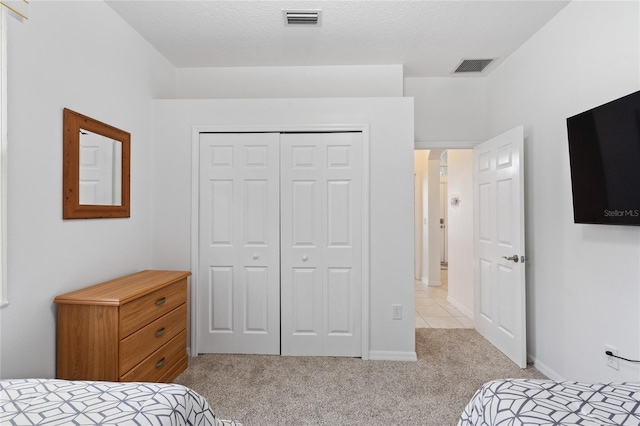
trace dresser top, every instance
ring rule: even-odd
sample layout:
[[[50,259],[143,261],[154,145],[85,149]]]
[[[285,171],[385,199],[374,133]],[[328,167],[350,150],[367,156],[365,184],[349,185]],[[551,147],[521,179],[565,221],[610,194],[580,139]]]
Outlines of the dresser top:
[[[79,304],[112,305],[119,306],[183,279],[191,275],[190,271],[177,271],[145,270],[136,273],[60,295],[55,298],[54,302],[58,304]]]

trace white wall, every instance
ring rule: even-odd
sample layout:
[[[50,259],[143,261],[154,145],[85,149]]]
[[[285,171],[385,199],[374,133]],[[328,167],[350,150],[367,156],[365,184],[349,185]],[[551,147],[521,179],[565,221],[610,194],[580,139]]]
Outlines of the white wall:
[[[403,97],[403,65],[367,65],[365,66],[311,66],[289,67],[233,67],[211,68],[177,68],[177,98],[186,99],[223,99],[246,98],[297,98],[368,97]]]
[[[438,149],[432,150],[416,150],[414,154],[415,192],[415,216],[414,235],[416,249],[415,262],[415,277],[426,285],[433,286],[442,286],[440,270],[441,250],[442,238],[440,224],[441,211],[440,198],[441,182],[440,173],[440,161],[443,150]]]
[[[405,98],[379,98],[357,99],[337,99],[269,99],[247,100],[154,100],[154,146],[152,160],[155,166],[153,183],[154,205],[153,242],[153,266],[174,269],[191,269],[191,233],[192,143],[192,125],[241,125],[370,124],[370,348],[372,357],[407,358],[415,357],[413,259],[413,100]],[[400,321],[391,319],[392,304],[403,304],[404,319]]]
[[[432,143],[448,142],[449,144],[432,146],[436,148],[453,148],[458,147],[457,143],[465,143],[463,147],[468,147],[468,142],[483,142],[486,138],[486,82],[485,78],[456,77],[445,78],[405,78],[404,96],[415,98],[415,139],[418,146],[425,144],[422,148],[430,148]]]
[[[423,242],[423,257],[422,282],[430,286],[441,286],[440,262],[441,242],[440,215],[440,159],[442,150],[437,149],[435,150],[430,150],[427,164],[427,168],[423,185],[424,192],[423,197],[423,211],[426,222],[423,232],[424,237]]]
[[[426,175],[429,150],[416,150],[414,153],[414,214],[414,269],[414,276],[416,280],[422,280],[423,262],[423,242],[425,239],[423,235],[425,219],[423,213],[423,198],[424,194],[423,183],[427,181]]]
[[[620,362],[620,372],[605,366],[604,344],[609,344],[618,348],[620,356],[640,359],[640,229],[636,227],[581,225],[573,223],[566,125],[565,118],[640,89],[640,11],[638,2],[592,1],[573,1],[543,28],[487,77],[488,101],[488,133],[493,136],[522,123],[525,129],[526,210],[527,268],[528,351],[539,369],[552,377],[572,380],[607,381],[640,380],[640,365]]]
[[[447,196],[448,210],[448,235],[449,239],[448,254],[448,301],[467,316],[473,319],[474,305],[473,266],[473,232],[473,150],[447,150],[448,176],[448,192]],[[451,205],[450,201],[454,195],[459,197],[460,201],[458,205]]]
[[[9,306],[0,309],[0,375],[4,378],[33,377],[55,377],[55,307],[52,302],[56,295],[151,266],[151,195],[149,190],[151,174],[150,99],[155,96],[167,96],[173,92],[173,68],[103,2],[47,2],[31,2],[29,10],[30,19],[23,23],[8,17],[8,266]],[[62,113],[64,106],[131,132],[131,218],[62,221]]]

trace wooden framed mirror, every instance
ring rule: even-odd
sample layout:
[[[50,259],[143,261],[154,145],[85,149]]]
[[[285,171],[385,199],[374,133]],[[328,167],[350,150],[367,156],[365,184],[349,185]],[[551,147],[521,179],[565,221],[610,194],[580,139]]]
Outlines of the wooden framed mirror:
[[[130,134],[124,131],[94,119],[65,108],[63,115],[63,219],[118,218],[130,217]]]

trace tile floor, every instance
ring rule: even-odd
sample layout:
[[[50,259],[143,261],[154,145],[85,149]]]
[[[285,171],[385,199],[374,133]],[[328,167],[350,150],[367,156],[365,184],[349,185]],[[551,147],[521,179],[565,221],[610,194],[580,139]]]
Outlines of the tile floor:
[[[467,317],[447,301],[448,277],[448,270],[444,269],[441,272],[442,287],[429,287],[420,281],[415,280],[415,304],[416,308],[415,317],[415,328],[474,328],[473,321]]]

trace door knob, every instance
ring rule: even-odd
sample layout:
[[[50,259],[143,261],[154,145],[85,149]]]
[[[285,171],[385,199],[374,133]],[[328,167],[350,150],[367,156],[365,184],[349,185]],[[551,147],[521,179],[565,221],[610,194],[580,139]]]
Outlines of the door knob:
[[[254,253],[252,257],[253,257],[254,260],[259,258],[259,254],[258,253]]]
[[[519,261],[519,256],[516,254],[512,255],[514,256],[502,256],[503,259],[514,261],[516,263],[520,262]]]
[[[308,256],[304,255],[303,257],[302,255],[302,261],[306,262],[308,260]]]

